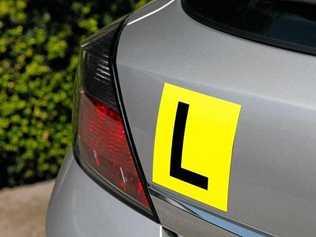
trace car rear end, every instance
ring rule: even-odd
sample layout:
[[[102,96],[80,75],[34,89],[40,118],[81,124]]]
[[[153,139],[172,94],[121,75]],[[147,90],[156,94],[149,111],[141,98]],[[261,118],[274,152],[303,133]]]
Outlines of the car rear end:
[[[121,19],[88,40],[82,45],[80,65],[76,82],[74,114],[74,142],[57,179],[48,214],[47,229],[48,237],[63,236],[284,236],[313,236],[316,231],[316,162],[315,157],[316,145],[316,87],[315,32],[314,4],[310,2],[282,1],[223,1],[224,3],[205,3],[207,1],[167,0],[153,2],[131,16]],[[173,163],[173,158],[176,154],[180,158]]]

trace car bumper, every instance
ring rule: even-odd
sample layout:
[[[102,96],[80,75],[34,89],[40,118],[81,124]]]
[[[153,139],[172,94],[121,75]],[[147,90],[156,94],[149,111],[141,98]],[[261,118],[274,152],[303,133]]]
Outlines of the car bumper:
[[[80,237],[92,236],[96,237],[113,236],[117,237],[130,236],[140,237],[157,236],[167,236],[160,225],[156,223],[127,206],[97,185],[94,181],[89,178],[78,165],[75,160],[71,151],[67,156],[64,164],[57,179],[48,210],[46,228],[48,237],[61,237],[65,236]]]

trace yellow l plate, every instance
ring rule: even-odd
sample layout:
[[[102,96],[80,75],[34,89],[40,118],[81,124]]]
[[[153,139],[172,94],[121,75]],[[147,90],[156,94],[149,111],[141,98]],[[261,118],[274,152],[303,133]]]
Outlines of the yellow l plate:
[[[228,207],[228,198],[230,171],[232,155],[232,151],[241,105],[227,101],[173,85],[165,83],[163,88],[157,122],[154,149],[153,172],[153,182],[183,195],[223,211],[227,211]]]

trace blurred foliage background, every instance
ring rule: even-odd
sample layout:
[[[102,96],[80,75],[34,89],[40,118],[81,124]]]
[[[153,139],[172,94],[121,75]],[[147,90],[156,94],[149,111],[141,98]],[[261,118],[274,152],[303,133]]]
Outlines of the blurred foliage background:
[[[72,137],[71,124],[72,91],[74,77],[78,61],[79,46],[82,39],[108,24],[117,18],[145,4],[148,0],[93,0],[89,1],[79,0],[0,0],[0,137],[0,187],[18,185],[53,178],[57,173]]]

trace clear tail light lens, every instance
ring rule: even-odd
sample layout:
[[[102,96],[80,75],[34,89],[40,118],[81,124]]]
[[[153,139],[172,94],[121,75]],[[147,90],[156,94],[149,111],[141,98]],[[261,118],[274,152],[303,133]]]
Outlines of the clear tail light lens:
[[[136,152],[133,146],[127,125],[124,121],[125,117],[121,105],[119,95],[116,94],[118,84],[115,77],[114,64],[115,46],[120,22],[117,22],[90,39],[83,45],[79,73],[77,80],[77,93],[75,97],[75,110],[73,119],[75,131],[74,148],[75,155],[80,165],[91,177],[108,190],[126,203],[139,210],[146,215],[156,219],[156,216],[146,187],[146,183],[141,169],[136,156]]]

